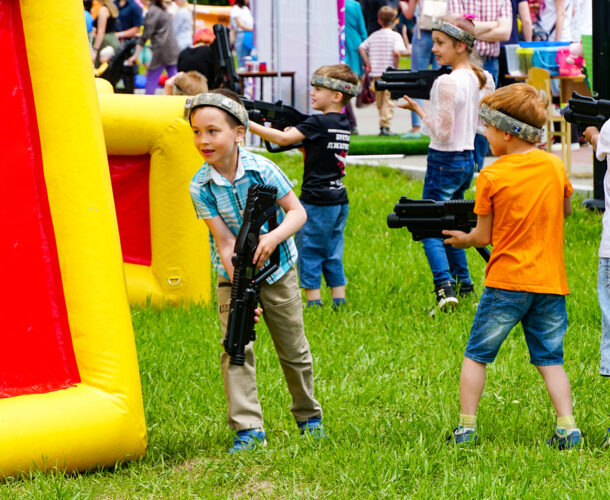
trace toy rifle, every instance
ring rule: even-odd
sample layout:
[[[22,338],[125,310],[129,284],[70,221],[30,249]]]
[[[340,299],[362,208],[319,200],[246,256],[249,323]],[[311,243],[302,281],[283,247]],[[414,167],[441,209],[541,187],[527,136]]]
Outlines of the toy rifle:
[[[375,81],[375,89],[379,91],[384,90],[389,90],[392,99],[399,99],[405,94],[412,98],[429,99],[432,86],[436,78],[441,75],[450,73],[451,69],[447,67],[442,67],[437,70],[422,70],[418,71],[404,70],[389,68],[381,75],[381,78]]]
[[[269,232],[277,227],[276,205],[277,188],[269,185],[254,184],[249,187],[247,200],[243,215],[243,221],[235,243],[235,255],[231,258],[234,268],[229,317],[224,343],[225,351],[230,355],[230,364],[243,366],[245,361],[245,346],[256,339],[254,324],[255,309],[259,301],[260,289],[263,282],[279,268],[280,256],[279,245],[274,251],[269,260],[269,264],[257,273],[253,258],[258,245],[261,229],[268,220]]]
[[[597,100],[592,97],[583,96],[574,91],[569,102],[569,106],[564,115],[565,120],[571,123],[578,125],[579,129],[583,129],[589,126],[596,126],[599,130],[610,117],[610,100],[598,99]]]
[[[452,200],[442,201],[411,199],[402,196],[395,206],[394,212],[388,215],[387,222],[389,228],[399,228],[406,227],[411,232],[414,241],[419,241],[425,238],[439,238],[444,239],[448,237],[442,234],[442,230],[459,230],[467,233],[476,226],[477,218],[473,211],[475,202],[471,200]],[[476,249],[483,258],[488,262],[490,257],[490,251],[485,247]]]
[[[214,63],[214,69],[215,77],[214,82],[211,82],[210,89],[222,87],[237,93],[241,93],[239,81],[235,68],[235,64],[231,50],[229,38],[229,31],[227,27],[221,24],[214,24],[213,29],[216,38],[211,45]]]
[[[269,123],[271,127],[279,130],[283,130],[287,127],[295,126],[307,119],[309,115],[302,113],[293,107],[282,104],[282,100],[275,103],[247,99],[242,96],[241,99],[249,115],[249,119],[262,125]],[[302,147],[302,143],[298,143],[285,146],[279,146],[268,141],[264,141],[266,148],[269,152],[275,153],[285,151],[296,148]]]

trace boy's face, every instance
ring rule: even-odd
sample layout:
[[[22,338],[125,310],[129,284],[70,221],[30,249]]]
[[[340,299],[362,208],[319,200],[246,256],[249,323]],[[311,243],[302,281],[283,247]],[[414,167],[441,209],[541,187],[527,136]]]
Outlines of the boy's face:
[[[226,114],[223,110],[213,107],[200,107],[195,110],[191,116],[191,126],[194,136],[194,144],[199,153],[202,155],[206,162],[214,166],[221,165],[228,160],[230,160],[237,146],[243,140],[245,133],[244,126],[232,127],[227,120]]]
[[[324,111],[332,106],[340,104],[342,97],[340,92],[317,86],[313,86],[310,93],[313,110]]]
[[[496,156],[500,156],[506,154],[507,142],[505,138],[506,133],[503,131],[491,125],[487,124],[484,135],[489,142],[492,154]]]

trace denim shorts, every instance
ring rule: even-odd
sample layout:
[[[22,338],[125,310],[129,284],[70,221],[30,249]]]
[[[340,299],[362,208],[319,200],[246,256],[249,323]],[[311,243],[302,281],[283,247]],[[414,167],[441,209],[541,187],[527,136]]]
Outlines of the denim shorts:
[[[598,300],[601,311],[601,340],[600,347],[601,355],[600,374],[603,376],[610,376],[610,258],[599,258],[599,263],[597,284]]]
[[[307,214],[307,222],[295,236],[298,253],[297,265],[301,287],[308,289],[319,289],[321,284],[321,276],[324,275],[327,286],[332,287],[342,286],[346,284],[346,279],[342,260],[344,248],[344,229],[347,221],[349,210],[349,204],[322,206],[306,204],[302,202]]]
[[[564,295],[559,295],[507,290],[496,288],[486,287],[479,303],[464,356],[484,364],[493,362],[502,344],[514,326],[521,321],[530,355],[530,363],[539,366],[563,364],[563,341],[567,327],[567,315]]]

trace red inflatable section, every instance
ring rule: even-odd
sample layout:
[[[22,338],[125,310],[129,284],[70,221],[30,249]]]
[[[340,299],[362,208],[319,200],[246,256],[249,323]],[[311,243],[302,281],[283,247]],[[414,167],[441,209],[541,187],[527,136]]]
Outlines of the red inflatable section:
[[[0,1],[0,59],[3,65],[0,92],[3,113],[0,122],[0,259],[3,266],[0,307],[0,398],[26,394],[48,392],[69,387],[81,381],[79,375],[72,346],[54,233],[46,190],[36,116],[19,5],[19,1]]]
[[[149,189],[150,155],[124,156],[111,154],[108,158],[116,212],[124,262],[135,264],[150,266],[152,257],[150,230]]]

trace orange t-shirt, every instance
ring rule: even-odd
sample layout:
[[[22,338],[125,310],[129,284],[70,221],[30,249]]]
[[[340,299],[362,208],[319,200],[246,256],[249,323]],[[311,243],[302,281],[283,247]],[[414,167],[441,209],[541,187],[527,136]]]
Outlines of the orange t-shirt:
[[[541,150],[536,149],[528,153],[505,155],[481,171],[476,182],[475,214],[481,215],[492,214],[492,241],[493,249],[486,271],[485,286],[512,290],[565,295],[569,293],[564,263],[564,199],[571,196],[573,189],[566,175],[561,160],[556,156]]]

